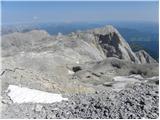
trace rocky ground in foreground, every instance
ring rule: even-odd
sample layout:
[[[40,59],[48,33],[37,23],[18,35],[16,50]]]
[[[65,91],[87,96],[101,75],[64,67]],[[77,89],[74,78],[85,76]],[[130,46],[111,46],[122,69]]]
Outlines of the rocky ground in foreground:
[[[154,84],[144,83],[136,83],[135,85],[129,86],[124,90],[118,91],[120,92],[110,91],[96,91],[96,93],[92,94],[76,94],[71,96],[67,96],[69,97],[69,101],[64,101],[60,103],[46,104],[15,104],[11,104],[10,103],[11,101],[5,104],[10,104],[10,105],[5,106],[7,107],[6,112],[2,112],[2,117],[5,118],[45,118],[49,119],[58,118],[82,118],[86,119],[99,118],[103,119],[103,118],[107,119],[108,118],[130,119],[137,118],[137,119],[144,118],[156,119],[159,115],[159,98],[158,93],[159,95],[158,85],[153,83]]]

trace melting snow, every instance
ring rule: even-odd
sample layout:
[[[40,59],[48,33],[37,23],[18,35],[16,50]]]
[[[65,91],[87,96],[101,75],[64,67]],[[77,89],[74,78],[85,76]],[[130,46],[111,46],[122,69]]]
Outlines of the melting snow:
[[[24,51],[23,51],[19,53],[21,54],[19,55],[24,56]]]
[[[70,75],[74,74],[74,72],[70,70],[68,70],[68,74],[72,74]]]
[[[135,78],[126,76],[117,76],[113,78],[114,81],[118,81],[119,82],[123,81],[128,82],[139,82],[139,80]]]
[[[63,98],[61,94],[55,94],[42,91],[33,89],[30,89],[25,87],[21,87],[13,85],[9,85],[8,89],[10,92],[8,94],[14,103],[29,103],[27,102],[36,103],[46,103],[61,102],[63,100],[68,100],[68,98]]]

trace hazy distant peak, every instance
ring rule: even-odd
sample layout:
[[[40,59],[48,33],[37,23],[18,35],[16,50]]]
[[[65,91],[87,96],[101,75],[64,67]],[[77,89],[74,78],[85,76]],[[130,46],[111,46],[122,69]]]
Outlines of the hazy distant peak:
[[[44,30],[34,30],[27,32],[30,34],[36,35],[40,35],[41,34],[42,35],[49,36],[48,32]]]
[[[32,36],[37,37],[35,36],[40,37],[42,37],[47,36],[45,37],[50,36],[47,31],[43,30],[32,30],[28,32],[16,32],[9,34],[7,34],[1,37],[7,38],[9,37],[13,37],[16,36],[14,37],[23,36]]]

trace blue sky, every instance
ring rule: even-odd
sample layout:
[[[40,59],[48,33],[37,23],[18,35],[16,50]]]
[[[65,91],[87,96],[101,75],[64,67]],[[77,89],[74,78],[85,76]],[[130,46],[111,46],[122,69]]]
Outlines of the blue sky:
[[[80,22],[101,21],[139,21],[154,22],[158,22],[158,2],[153,1],[147,2],[135,2],[137,1],[131,2],[80,2],[31,2],[33,1],[27,2],[11,2],[7,1],[9,2],[2,2],[2,24],[22,23],[43,22]]]

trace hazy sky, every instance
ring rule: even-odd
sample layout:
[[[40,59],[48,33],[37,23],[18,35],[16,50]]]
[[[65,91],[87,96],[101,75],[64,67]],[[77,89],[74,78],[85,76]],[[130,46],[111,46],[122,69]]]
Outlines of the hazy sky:
[[[77,22],[104,21],[141,21],[158,22],[158,2],[153,2],[149,1],[151,2],[2,2],[2,24],[20,23],[41,22]]]

